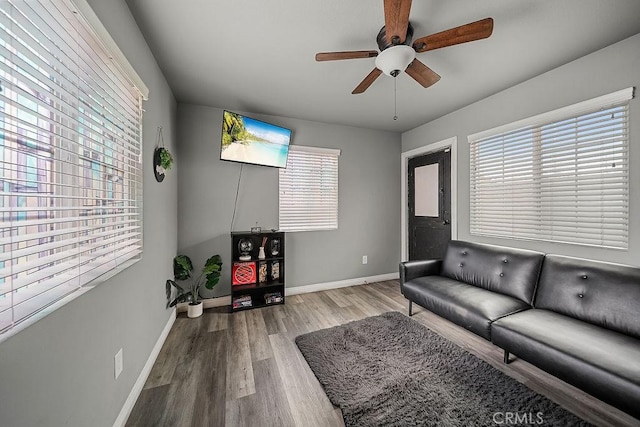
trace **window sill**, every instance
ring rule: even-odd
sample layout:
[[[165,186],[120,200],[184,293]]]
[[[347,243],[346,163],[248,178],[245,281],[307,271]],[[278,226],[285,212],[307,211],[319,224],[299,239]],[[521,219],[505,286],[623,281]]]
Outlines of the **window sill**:
[[[88,284],[79,288],[75,291],[52,304],[46,308],[38,312],[32,316],[20,322],[4,332],[0,334],[0,344],[4,342],[11,337],[17,334],[57,310],[104,282],[110,279],[142,259],[139,257],[132,259],[94,279]]]

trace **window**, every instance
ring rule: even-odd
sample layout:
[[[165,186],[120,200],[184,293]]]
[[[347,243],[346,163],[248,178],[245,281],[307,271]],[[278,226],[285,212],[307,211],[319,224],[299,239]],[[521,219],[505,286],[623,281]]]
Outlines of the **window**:
[[[628,249],[629,186],[628,133],[628,104],[633,95],[633,87],[618,92],[478,134],[470,136],[470,226],[472,234],[477,235],[548,241],[622,249]]]
[[[280,169],[279,176],[279,228],[283,231],[298,231],[329,230],[338,228],[338,161],[340,150],[291,145],[286,169]]]
[[[0,2],[0,9],[0,209],[0,331],[5,332],[66,297],[107,272],[128,265],[138,258],[142,251],[142,220],[141,103],[147,89],[124,70],[119,60],[120,51],[106,48],[115,46],[112,40],[96,37],[104,28],[96,25],[95,14],[91,26],[66,0],[41,0],[37,2]],[[86,2],[76,1],[77,5],[86,8]]]

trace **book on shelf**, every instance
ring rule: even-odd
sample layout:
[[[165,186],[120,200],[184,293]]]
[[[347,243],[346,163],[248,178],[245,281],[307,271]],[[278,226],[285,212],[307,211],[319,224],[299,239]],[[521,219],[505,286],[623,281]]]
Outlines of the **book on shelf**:
[[[252,301],[251,296],[247,295],[243,295],[241,296],[235,297],[232,302],[232,304],[233,308],[250,307],[252,306]]]
[[[252,307],[252,303],[250,302],[247,302],[245,303],[234,304],[233,307],[233,308],[238,309],[236,308]]]
[[[265,293],[264,295],[265,303],[268,304],[273,304],[282,302],[282,296],[280,292],[274,292],[272,293]]]

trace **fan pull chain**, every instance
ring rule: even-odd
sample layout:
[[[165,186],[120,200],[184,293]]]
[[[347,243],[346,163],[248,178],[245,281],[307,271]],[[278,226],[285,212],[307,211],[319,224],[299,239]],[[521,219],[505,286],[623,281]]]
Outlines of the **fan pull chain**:
[[[398,78],[394,77],[394,114],[393,119],[394,121],[398,119],[397,112],[397,79]]]

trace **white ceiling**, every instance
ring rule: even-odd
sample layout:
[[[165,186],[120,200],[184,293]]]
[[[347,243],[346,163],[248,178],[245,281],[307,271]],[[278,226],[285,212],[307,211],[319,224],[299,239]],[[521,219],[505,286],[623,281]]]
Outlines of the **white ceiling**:
[[[438,83],[426,90],[404,73],[397,78],[397,100],[398,120],[394,121],[394,79],[383,74],[364,94],[352,95],[351,91],[374,67],[374,58],[324,62],[315,62],[316,52],[377,49],[375,37],[384,23],[383,0],[235,0],[231,1],[191,0],[127,0],[178,101],[246,112],[268,114],[392,131],[406,131],[523,81],[640,32],[640,0],[417,0],[413,2],[409,21],[414,25],[414,39],[487,17],[494,18],[494,34],[487,39],[418,54],[418,58],[443,77]]]

